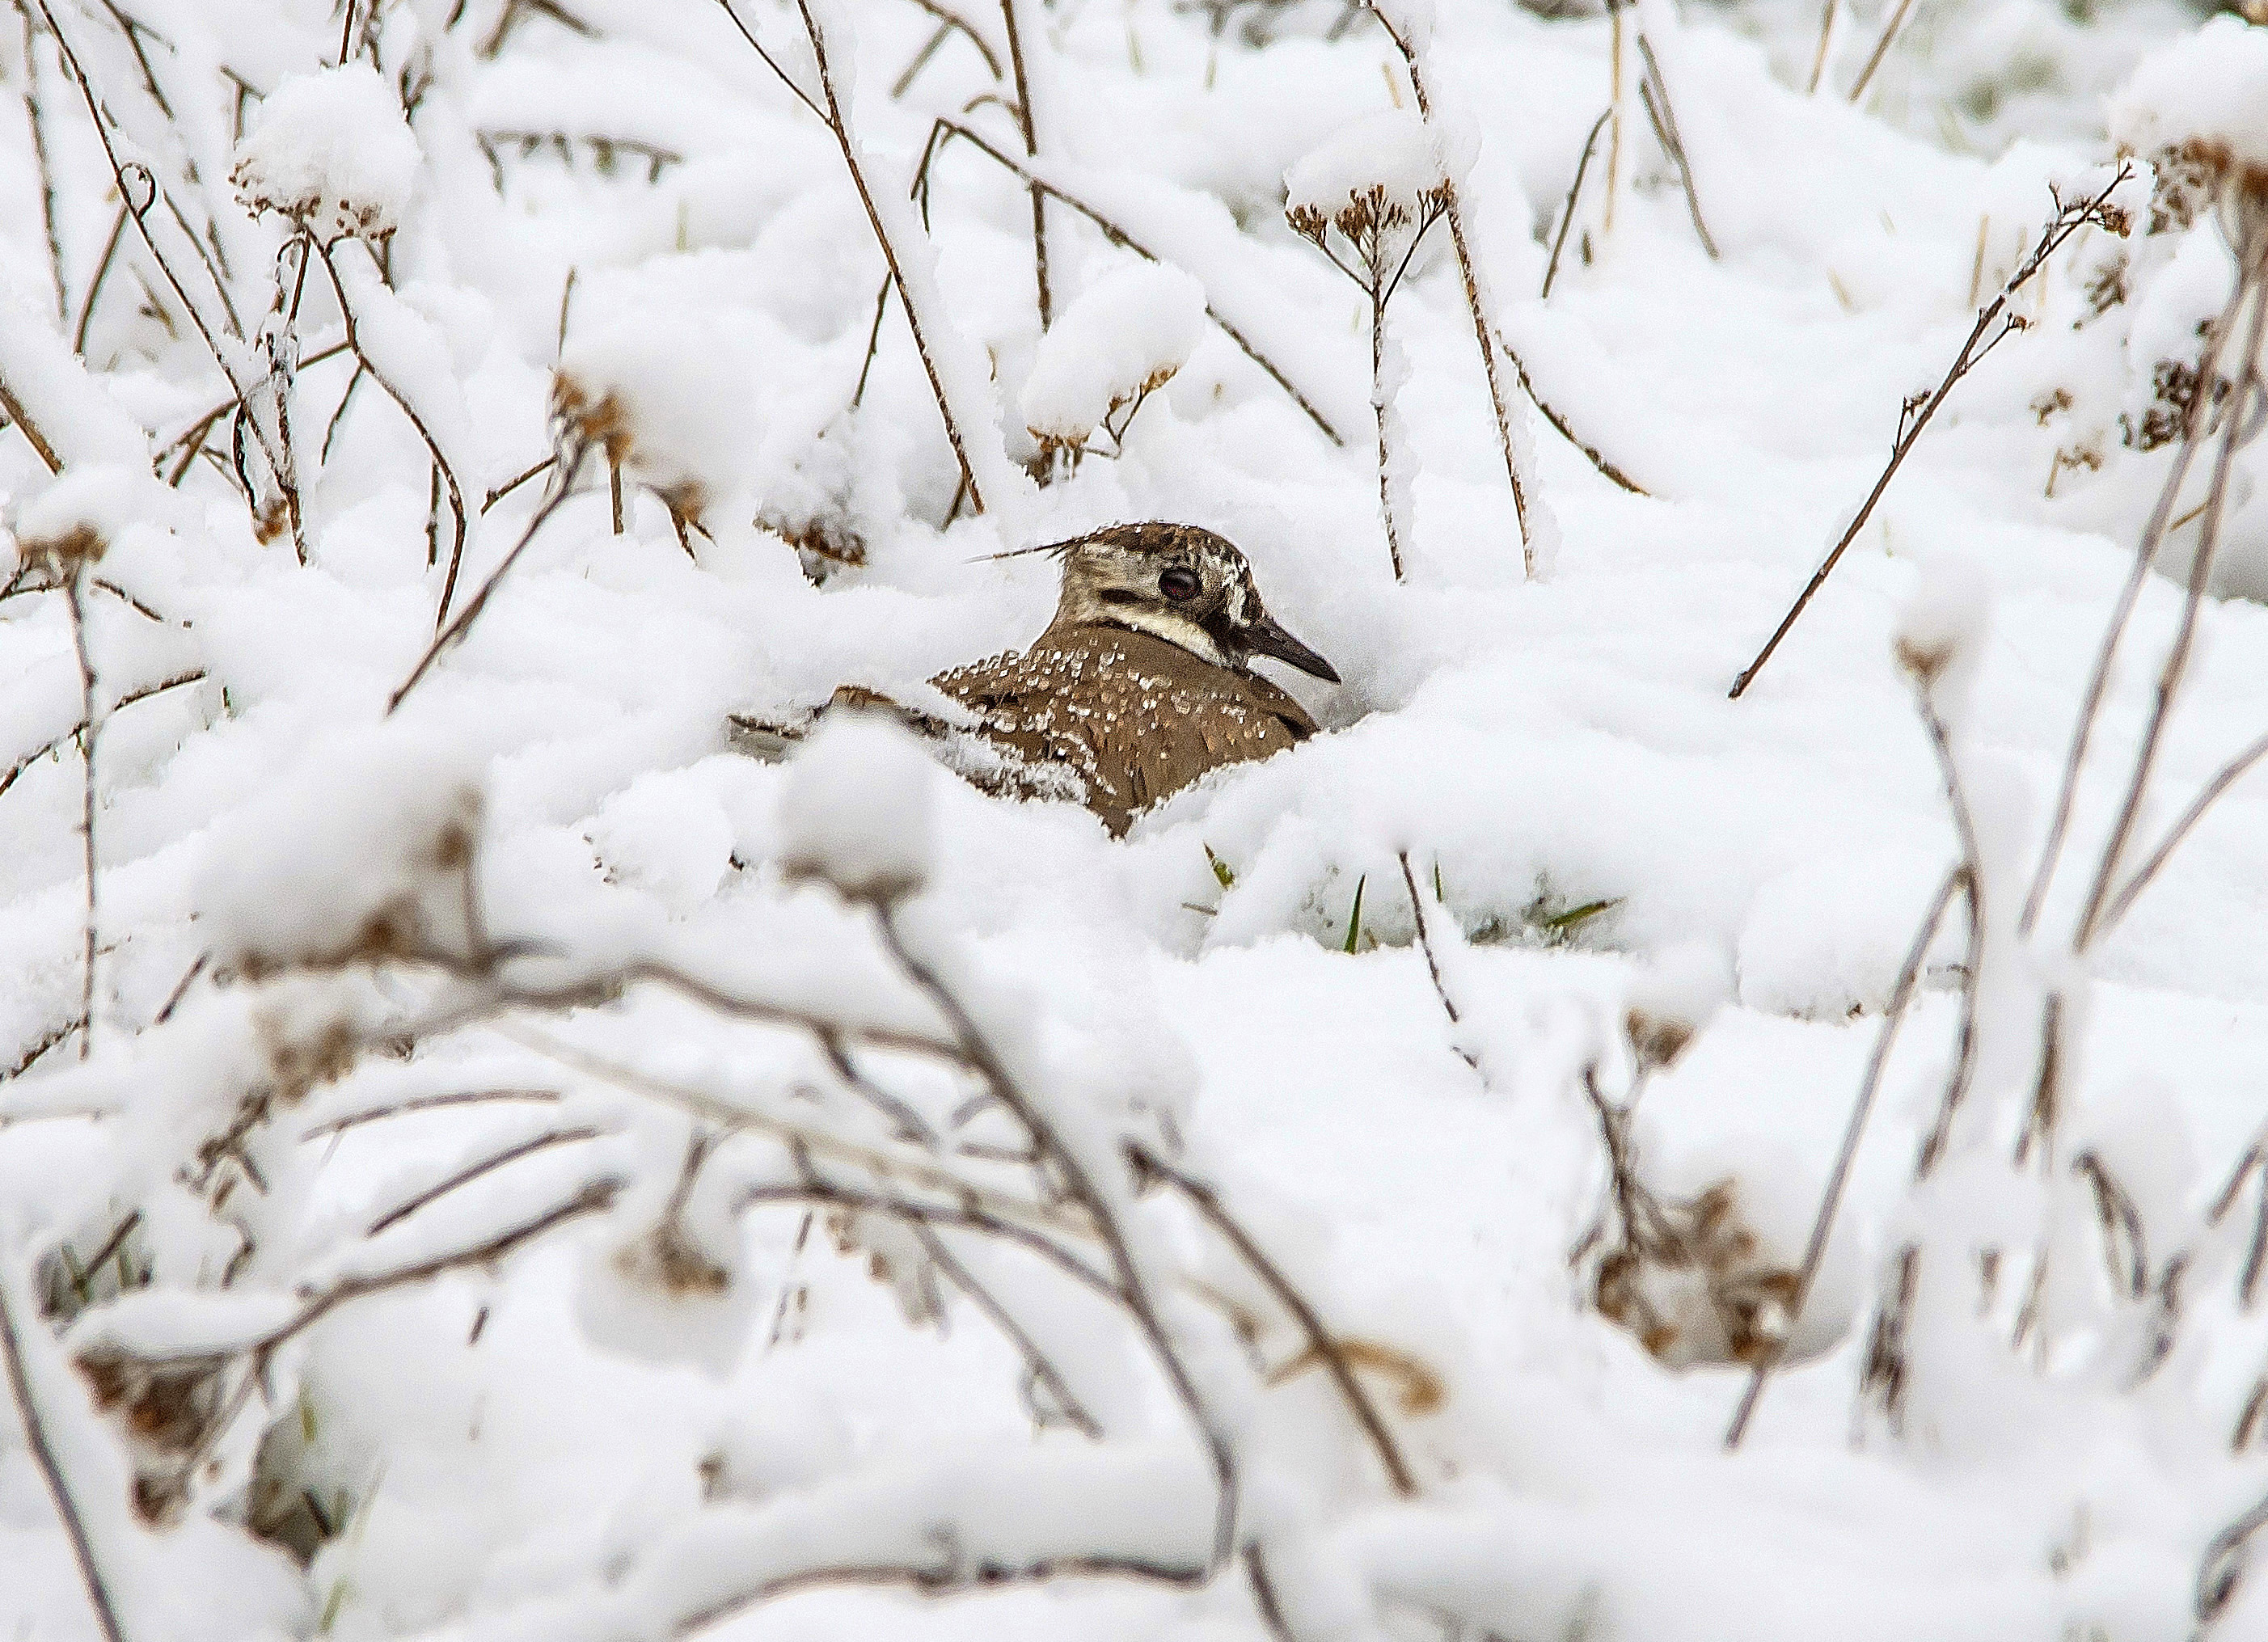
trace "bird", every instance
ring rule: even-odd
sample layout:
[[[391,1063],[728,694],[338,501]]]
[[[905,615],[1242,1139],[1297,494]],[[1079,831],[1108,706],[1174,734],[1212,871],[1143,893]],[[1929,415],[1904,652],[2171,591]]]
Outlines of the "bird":
[[[930,681],[951,715],[916,712],[857,686],[837,690],[833,705],[893,711],[945,749],[947,762],[981,788],[1011,796],[1075,798],[1098,816],[1112,836],[1123,836],[1135,815],[1225,765],[1266,758],[1317,734],[1316,721],[1286,690],[1251,669],[1256,658],[1270,658],[1333,685],[1342,681],[1331,664],[1269,615],[1243,553],[1219,534],[1189,524],[1152,521],[1109,525],[1069,541],[1019,551],[1053,553],[1061,562],[1059,601],[1050,625],[1027,647],[944,671]]]

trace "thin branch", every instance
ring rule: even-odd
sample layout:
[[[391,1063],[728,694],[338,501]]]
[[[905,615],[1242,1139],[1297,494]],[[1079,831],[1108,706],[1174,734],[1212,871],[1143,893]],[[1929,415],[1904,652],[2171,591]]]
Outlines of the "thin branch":
[[[82,1003],[81,1017],[86,1026],[79,1044],[79,1058],[85,1061],[91,1055],[95,1024],[94,1004],[98,934],[98,880],[96,819],[96,749],[103,718],[96,705],[97,679],[87,641],[84,592],[85,559],[74,565],[64,587],[69,607],[73,648],[81,684],[83,732],[80,741],[83,769],[81,823],[85,892]]]
[[[1027,157],[1038,157],[1034,112],[1017,13],[1018,0],[998,0],[1009,44],[1016,95],[1016,114]],[[1051,324],[1052,310],[1045,213],[1046,194],[1036,183],[1029,185],[1038,319],[1042,331]],[[926,9],[934,9],[932,0],[916,0]],[[1000,77],[996,65],[993,77]]]
[[[1822,84],[1838,8],[1838,0],[1825,0],[1822,13],[1818,41],[1807,87],[1808,93],[1815,94]]]
[[[886,903],[875,906],[877,929],[892,960],[946,1020],[966,1062],[982,1076],[992,1093],[1025,1131],[1069,1198],[1085,1211],[1107,1253],[1123,1307],[1149,1343],[1176,1396],[1197,1427],[1212,1469],[1218,1491],[1212,1565],[1223,1565],[1233,1554],[1241,1487],[1233,1447],[1175,1345],[1108,1198],[1089,1174],[1086,1165],[1038,1109],[949,987],[904,941],[894,908]]]
[[[83,720],[17,760],[4,772],[0,772],[0,795],[4,795],[33,764],[69,742],[77,740],[86,733],[89,725]],[[110,714],[161,692],[205,680],[206,673],[201,668],[129,692],[111,706]]]
[[[1572,221],[1583,183],[1601,133],[1612,115],[1611,107],[1602,112],[1591,129],[1581,151],[1578,165],[1563,208],[1540,293],[1540,299],[1548,300]]]
[[[914,0],[914,4],[939,22],[940,27],[963,34],[981,55],[991,78],[997,82],[1003,77],[1003,70],[998,56],[980,32],[967,20],[936,0]],[[1016,55],[1015,28],[1012,20],[1010,24],[1012,56]],[[1023,94],[1020,68],[1018,71],[1018,94],[1020,99]],[[894,91],[893,99],[902,93]]]
[[[1910,453],[1955,385],[2007,335],[2027,328],[2027,322],[2012,314],[1998,331],[1992,329],[2016,292],[2040,271],[2051,255],[2080,227],[2091,224],[2113,227],[2119,221],[2106,211],[2111,195],[2132,175],[2132,163],[2122,161],[2115,176],[2099,193],[2079,206],[2060,206],[2027,258],[1977,316],[1959,353],[1934,392],[1902,420],[1889,462],[1851,522],[1753,660],[1737,676],[1727,694],[1739,700],[1763,668],[1860,532]]]
[[[970,1565],[950,1553],[938,1565],[850,1565],[814,1567],[767,1579],[677,1621],[670,1634],[679,1639],[718,1624],[765,1603],[811,1590],[830,1588],[903,1588],[931,1597],[1025,1584],[1049,1583],[1073,1579],[1122,1579],[1185,1588],[1203,1587],[1213,1572],[1204,1565],[1166,1563],[1138,1557],[1089,1554],[1042,1558],[1020,1565],[982,1559]]]
[[[63,464],[50,443],[26,413],[20,402],[10,390],[4,379],[0,379],[0,413],[23,433],[51,475],[59,474]]]
[[[126,204],[122,201],[81,304],[74,329],[72,351],[84,357],[90,325],[104,283],[116,254],[124,230],[129,211]]]
[[[1704,218],[1687,152],[1677,127],[1667,83],[1646,35],[1641,29],[1637,39],[1645,70],[1639,85],[1642,100],[1660,143],[1678,170],[1691,220],[1706,253],[1712,261],[1719,260],[1719,253]]]
[[[1521,537],[1525,573],[1532,579],[1535,573],[1535,537],[1528,520],[1526,490],[1512,430],[1511,413],[1500,380],[1476,268],[1465,231],[1457,190],[1452,182],[1447,189],[1447,215],[1487,385]],[[1430,127],[1433,122],[1426,69],[1417,48],[1373,2],[1369,8],[1404,61],[1420,115]]]
[[[1848,101],[1853,105],[1859,103],[1876,70],[1887,55],[1911,7],[1912,0],[1899,1],[1848,96]],[[1815,89],[1817,77],[1815,74]]]
[[[549,1130],[521,1141],[464,1167],[438,1182],[411,1195],[380,1215],[368,1227],[364,1234],[372,1239],[439,1198],[516,1160],[554,1147],[598,1138],[602,1131],[590,1126],[562,1130]]]
[[[1415,1498],[1418,1487],[1388,1426],[1357,1376],[1340,1342],[1332,1336],[1312,1305],[1225,1207],[1211,1187],[1180,1171],[1145,1147],[1130,1142],[1129,1155],[1140,1169],[1172,1185],[1235,1251],[1247,1266],[1284,1307],[1307,1338],[1308,1348],[1324,1366],[1342,1398],[1375,1452],[1396,1494]]]
[[[0,1274],[0,1362],[4,1362],[11,1391],[23,1425],[30,1454],[42,1478],[63,1527],[104,1642],[124,1642],[124,1636],[108,1585],[96,1557],[87,1529],[48,1437],[26,1373],[12,1309],[10,1278]]]
[[[40,96],[33,20],[26,0],[15,0],[21,21],[26,85],[21,95],[40,180],[43,219],[52,286],[58,324],[69,318],[55,182]]]
[[[2135,828],[2174,702],[2186,673],[2218,544],[2228,489],[2250,396],[2260,386],[2260,353],[2264,320],[2268,320],[2268,269],[2256,269],[2244,283],[2253,288],[2252,313],[2209,486],[2206,507],[2192,562],[2182,619],[2160,673],[2151,713],[2139,748],[2122,805],[2099,861],[2096,874],[2077,927],[2075,946],[2083,951],[2102,931],[2103,909]]]
[[[454,1092],[427,1096],[412,1097],[380,1107],[365,1109],[328,1119],[305,1130],[299,1138],[304,1141],[339,1134],[364,1124],[409,1114],[493,1102],[531,1102],[556,1103],[563,1098],[558,1091],[538,1089],[503,1089]]]
[[[717,0],[719,5],[744,40],[756,53],[784,86],[814,115],[832,125],[828,114],[771,55],[751,30],[741,21],[729,0]],[[993,77],[998,78],[997,67]]]
[[[484,608],[499,584],[546,523],[568,497],[591,446],[588,438],[578,438],[565,466],[556,471],[551,492],[529,520],[521,535],[460,613],[437,636],[403,683],[392,694],[387,713],[390,716],[446,650],[460,641]]]
[[[1083,200],[1042,178],[967,126],[940,117],[932,128],[967,142],[1012,173],[1079,213],[1096,226],[1110,243],[1153,262],[1167,264],[1167,260],[1135,239],[1130,232]],[[1274,380],[1334,445],[1344,445],[1344,437],[1274,363],[1208,301],[1206,314],[1249,359]]]
[[[1060,1372],[1012,1314],[959,1261],[936,1230],[919,1219],[911,1219],[908,1226],[921,1243],[929,1259],[971,1300],[1023,1359],[1035,1391],[1045,1393],[1053,1411],[1091,1440],[1099,1440],[1104,1433],[1100,1424],[1078,1398]]]
[[[1577,435],[1568,420],[1537,392],[1520,356],[1500,335],[1498,341],[1513,364],[1522,390],[1550,424],[1567,442],[1581,453],[1601,475],[1628,493],[1642,497],[1652,494],[1629,477],[1619,467]]]
[[[1397,855],[1413,910],[1418,941],[1425,958],[1432,986],[1452,1027],[1461,1025],[1462,1017],[1444,983],[1429,932],[1424,902],[1406,850]],[[1469,1050],[1460,1048],[1457,1053],[1477,1071],[1477,1060]]]
[[[895,283],[973,511],[981,514],[987,509],[945,386],[924,329],[923,318],[909,288],[898,253],[884,225],[849,122],[848,111],[842,106],[831,74],[824,32],[806,0],[796,0],[817,68],[826,110],[821,114],[836,142],[868,219],[869,225]]]
[[[2178,497],[2198,453],[2212,385],[2219,380],[2221,353],[2235,332],[2246,295],[2246,282],[2238,280],[2220,315],[2211,326],[2198,364],[2198,389],[2183,411],[2180,442],[2170,471],[2138,544],[2133,563],[2116,603],[2078,712],[2054,809],[2019,924],[2020,932],[2028,936],[2036,924],[2051,882],[2059,863],[2075,802],[2078,784],[2108,690],[2117,652],[2171,525]]]
[[[2201,791],[2181,817],[2171,826],[2150,857],[2131,875],[2104,912],[2101,926],[2107,931],[2119,924],[2134,902],[2161,873],[2167,862],[2220,797],[2264,756],[2268,756],[2268,736],[2264,736],[2222,767]]]
[[[437,613],[437,633],[444,627],[460,571],[468,528],[468,515],[453,468],[410,400],[371,358],[361,345],[357,319],[329,247],[311,233],[306,240],[320,258],[330,280],[346,330],[346,342],[363,370],[394,400],[426,445],[432,462],[446,486],[453,520],[453,539],[449,565]]]
[[[1817,1273],[1853,1160],[1888,1064],[1890,1050],[1916,988],[1926,953],[1967,870],[1957,866],[1945,878],[1931,904],[1895,984],[1843,1140],[1817,1211],[1787,1310],[1791,1331],[1800,1317]],[[1771,1341],[1756,1363],[1723,1443],[1727,1451],[1739,1447],[1769,1377],[1786,1351],[1786,1336]]]

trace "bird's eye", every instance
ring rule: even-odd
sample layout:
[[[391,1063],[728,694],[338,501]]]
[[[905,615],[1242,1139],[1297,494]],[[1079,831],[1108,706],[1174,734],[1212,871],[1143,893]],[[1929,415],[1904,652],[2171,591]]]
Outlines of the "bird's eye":
[[[1159,590],[1169,600],[1185,602],[1197,596],[1203,585],[1197,573],[1186,568],[1175,567],[1166,571],[1160,576]]]

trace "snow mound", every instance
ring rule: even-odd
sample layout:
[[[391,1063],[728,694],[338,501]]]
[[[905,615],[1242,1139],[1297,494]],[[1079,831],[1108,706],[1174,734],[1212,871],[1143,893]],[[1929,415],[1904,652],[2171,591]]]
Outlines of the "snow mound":
[[[287,77],[264,101],[258,126],[240,143],[231,177],[245,203],[256,210],[276,210],[328,237],[344,234],[379,239],[399,229],[407,213],[422,153],[394,94],[372,68],[357,62],[311,74]]]
[[[854,899],[885,900],[917,891],[928,877],[932,854],[932,769],[911,733],[887,717],[836,711],[828,716],[795,759],[781,806],[784,865],[792,874],[822,879]]]
[[[1066,443],[1079,443],[1115,409],[1165,383],[1187,362],[1202,335],[1207,306],[1202,287],[1192,276],[1176,269],[1145,262],[1114,272],[1097,281],[1061,315],[1042,336],[1020,401],[1026,425],[1035,437]]]

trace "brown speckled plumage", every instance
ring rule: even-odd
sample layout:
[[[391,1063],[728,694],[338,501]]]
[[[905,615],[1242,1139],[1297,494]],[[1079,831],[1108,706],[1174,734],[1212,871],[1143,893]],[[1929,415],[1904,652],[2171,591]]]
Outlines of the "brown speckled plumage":
[[[1062,589],[1055,621],[1029,647],[946,671],[932,683],[971,714],[967,728],[905,715],[946,744],[949,761],[981,787],[1016,796],[1080,796],[1115,836],[1123,834],[1135,814],[1224,765],[1271,756],[1316,733],[1315,721],[1286,691],[1249,670],[1253,655],[1269,655],[1336,683],[1336,673],[1269,617],[1242,555],[1222,537],[1195,526],[1155,523],[1110,526],[1055,549],[1063,560]],[[878,705],[877,697],[846,690],[836,699]]]

